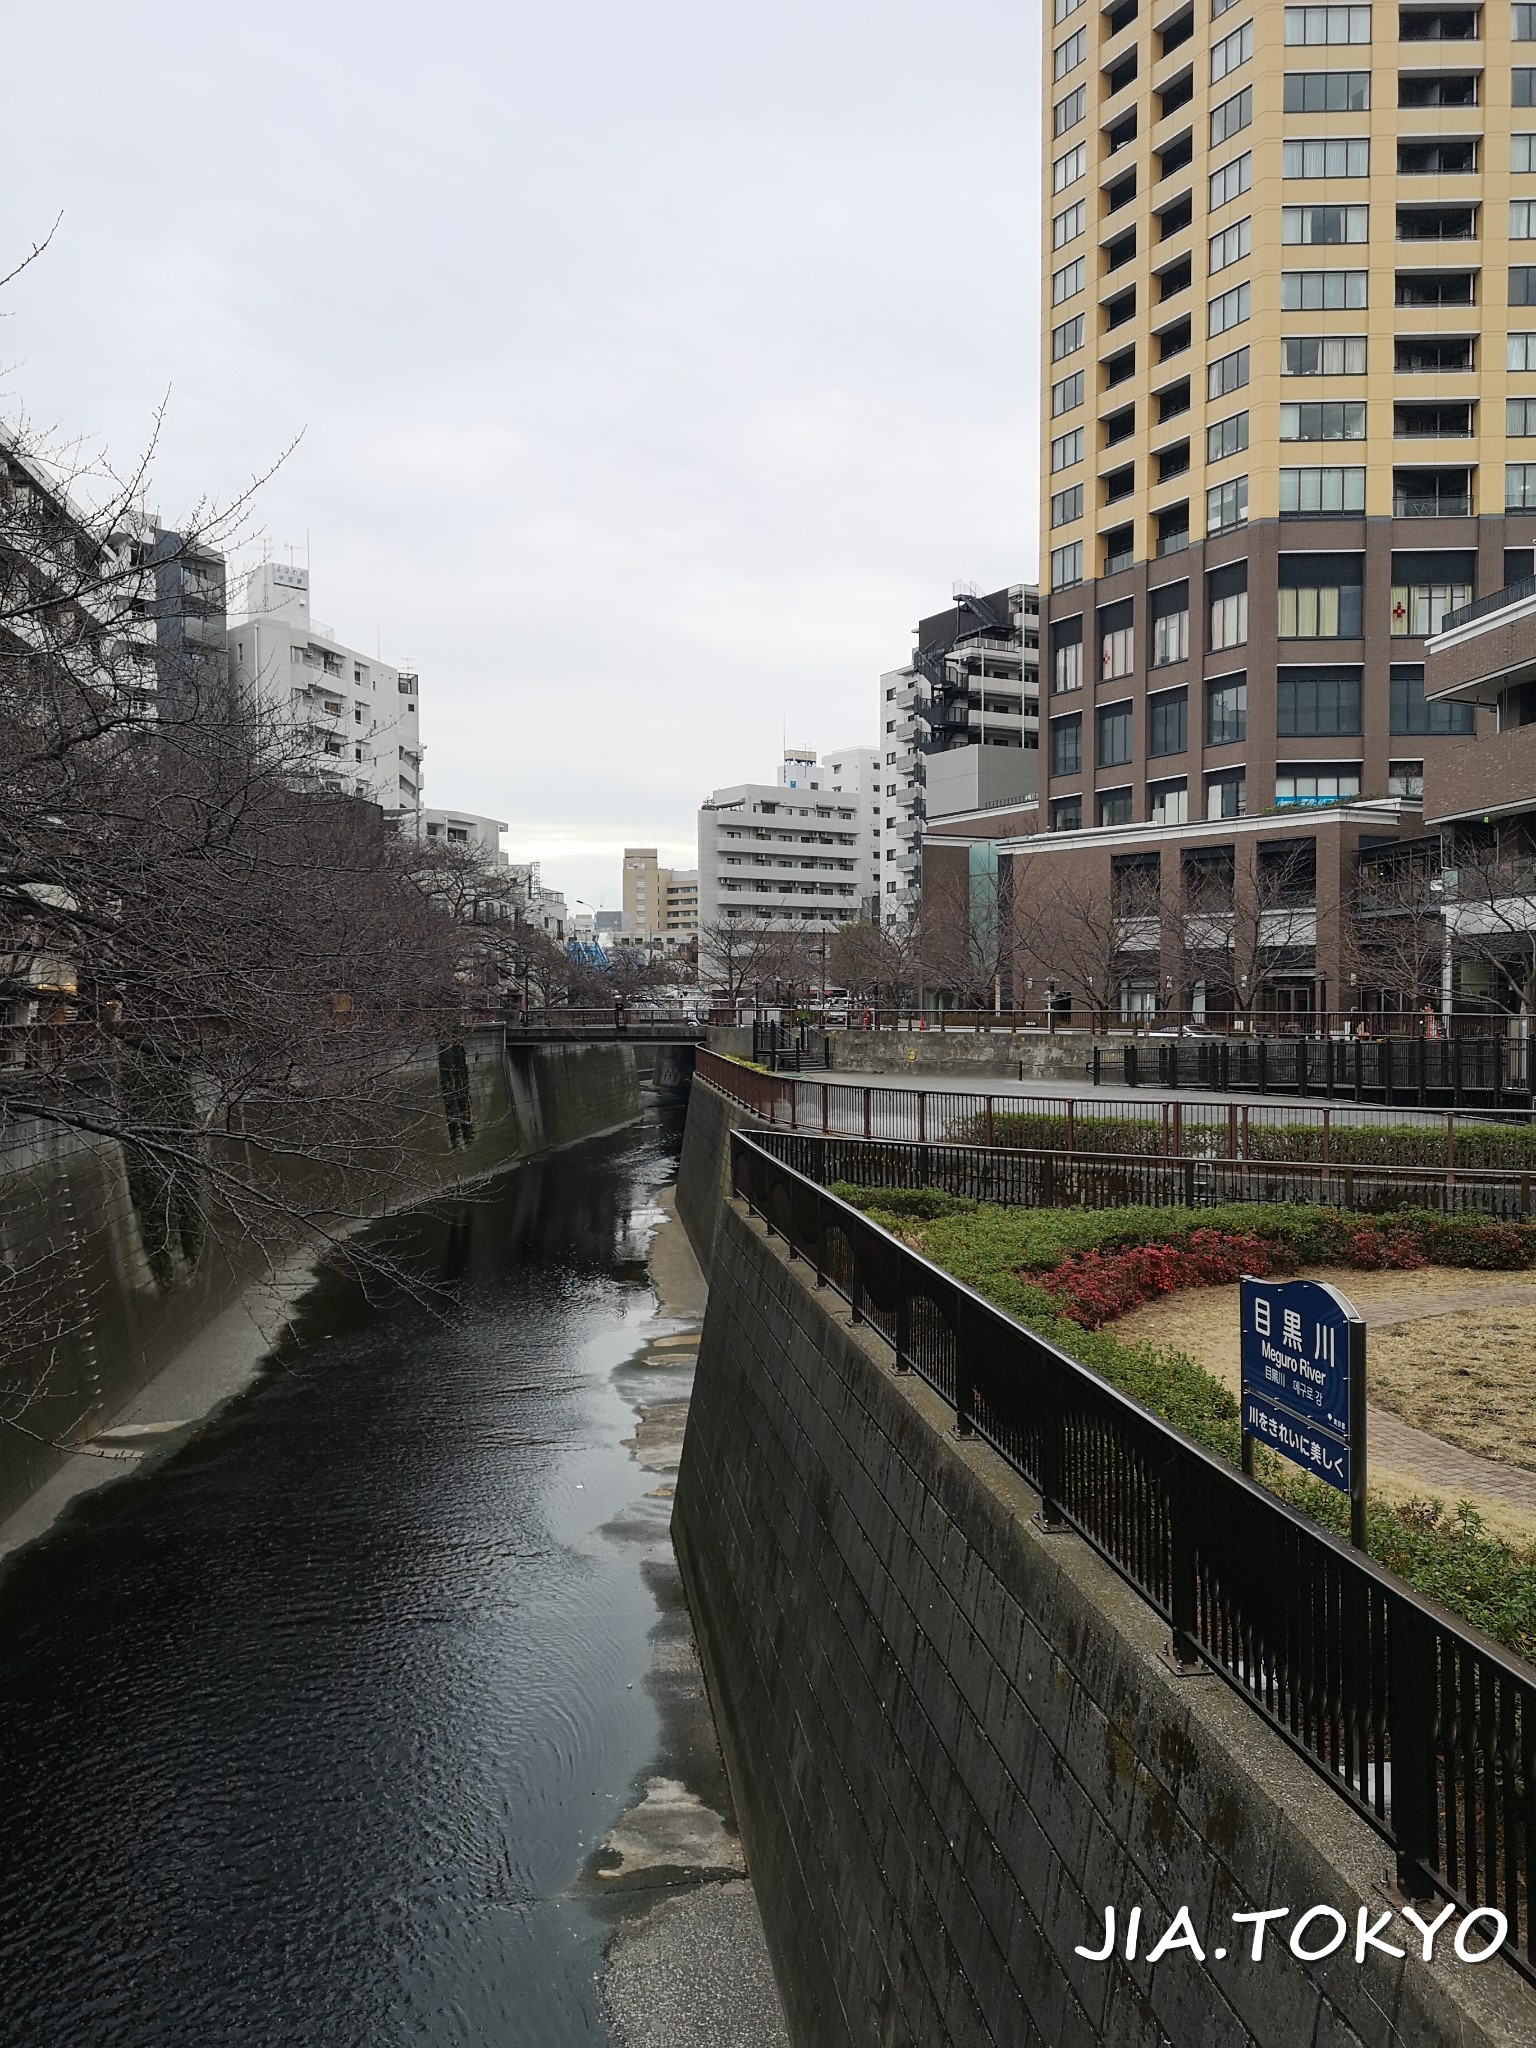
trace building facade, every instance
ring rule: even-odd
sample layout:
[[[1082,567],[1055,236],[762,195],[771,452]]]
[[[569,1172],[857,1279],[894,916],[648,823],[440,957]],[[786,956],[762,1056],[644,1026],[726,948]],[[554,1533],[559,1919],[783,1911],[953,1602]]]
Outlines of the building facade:
[[[473,852],[488,865],[504,867],[509,866],[509,857],[501,848],[501,838],[509,829],[507,822],[467,812],[424,807],[416,815],[416,827],[421,837],[430,842],[462,847]]]
[[[721,922],[750,922],[787,930],[826,931],[869,914],[874,892],[875,813],[868,791],[846,784],[871,766],[871,749],[836,749],[821,762],[802,750],[787,751],[774,782],[717,789],[698,813],[698,917],[701,936]]]
[[[229,671],[238,686],[256,689],[307,736],[315,785],[377,802],[388,816],[413,816],[421,807],[422,773],[418,676],[344,645],[329,626],[311,618],[308,570],[269,560],[250,572],[225,636]]]
[[[698,871],[660,867],[657,848],[624,848],[622,877],[623,897],[623,920],[618,929],[623,936],[636,941],[661,940],[673,946],[684,945],[698,933]]]
[[[1524,5],[1287,5],[1268,0],[1166,8],[1051,0],[1046,9],[1041,532],[1046,561],[1043,780],[1047,830],[1185,824],[1384,798],[1417,802],[1435,756],[1479,729],[1474,705],[1425,698],[1424,640],[1453,609],[1530,571],[1536,527],[1536,262],[1536,16]]]
[[[913,916],[921,891],[921,847],[926,824],[953,814],[1025,802],[1038,788],[1039,702],[1039,600],[1035,587],[1019,584],[983,595],[970,586],[957,586],[951,607],[918,621],[909,664],[881,676],[877,790],[883,802],[877,844],[879,919],[888,926],[902,925]]]

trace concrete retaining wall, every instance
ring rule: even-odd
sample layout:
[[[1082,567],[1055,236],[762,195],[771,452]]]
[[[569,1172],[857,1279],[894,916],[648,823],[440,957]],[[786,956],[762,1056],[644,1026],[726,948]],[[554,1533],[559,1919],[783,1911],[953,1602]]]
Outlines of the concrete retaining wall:
[[[986,1449],[948,1436],[949,1412],[916,1380],[891,1374],[887,1352],[734,1204],[719,1203],[720,1149],[733,1112],[696,1082],[678,1205],[710,1267],[710,1299],[676,1497],[674,1535],[768,1937],[797,2048],[1113,2043],[1113,2048],[1363,2048],[1457,2042],[1463,2048],[1536,2040],[1536,1998],[1502,1961],[1478,1968],[1352,1952],[1308,1965],[1274,1944],[1257,1964],[1233,1912],[1328,1904],[1349,1918],[1387,1910],[1374,1885],[1390,1861],[1382,1843],[1214,1677],[1178,1679],[1161,1662],[1167,1630],[1077,1538],[1035,1529],[1033,1494]],[[1088,1963],[1073,1949],[1101,1943],[1105,1905],[1143,1908],[1142,1958],[1184,1905],[1208,1956]]]
[[[878,1074],[888,1077],[907,1071],[952,1074],[957,1087],[966,1087],[986,1078],[1045,1078],[1089,1084],[1094,1041],[1088,1033],[1026,1034],[920,1031],[839,1032],[832,1034],[832,1064],[837,1072]],[[1120,1071],[1122,1040],[1100,1039],[1107,1071],[1112,1075]]]
[[[226,1248],[216,1227],[193,1259],[174,1246],[153,1271],[122,1154],[114,1144],[95,1144],[48,1125],[11,1125],[0,1160],[0,1265],[10,1294],[6,1356],[0,1362],[0,1414],[20,1426],[0,1427],[0,1516],[20,1505],[71,1453],[56,1447],[86,1441],[235,1299],[261,1267],[257,1247]],[[435,1052],[424,1057],[407,1091],[419,1105],[409,1144],[409,1179],[424,1195],[632,1120],[641,1108],[633,1053],[624,1046],[558,1046],[506,1049],[497,1030],[470,1033],[464,1044],[464,1090],[452,1122]]]

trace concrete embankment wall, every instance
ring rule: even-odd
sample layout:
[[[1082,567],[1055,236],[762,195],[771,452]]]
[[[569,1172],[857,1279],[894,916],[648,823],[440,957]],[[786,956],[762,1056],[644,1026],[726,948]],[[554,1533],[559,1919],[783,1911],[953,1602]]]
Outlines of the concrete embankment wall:
[[[1124,1038],[1094,1038],[1086,1031],[1018,1034],[953,1030],[940,1032],[936,1028],[922,1031],[880,1031],[834,1030],[830,1035],[833,1072],[846,1075],[876,1074],[888,1079],[906,1072],[953,1076],[955,1087],[975,1087],[988,1079],[1046,1079],[1089,1084],[1094,1045],[1099,1044],[1106,1082],[1112,1083],[1123,1074]],[[727,1057],[752,1057],[751,1027],[720,1027],[709,1029],[709,1048]]]
[[[1033,1493],[987,1449],[948,1434],[949,1413],[919,1381],[890,1372],[887,1351],[721,1192],[720,1149],[736,1112],[696,1082],[678,1205],[710,1274],[709,1304],[675,1503],[674,1537],[795,2048],[962,2044],[1355,2048],[1456,2041],[1463,2048],[1536,2039],[1536,1998],[1502,1961],[1479,1968],[1352,1954],[1356,1913],[1387,1910],[1374,1884],[1389,1863],[1384,1845],[1213,1676],[1179,1679],[1161,1662],[1167,1629],[1078,1538],[1035,1528]],[[1257,1964],[1233,1912],[1316,1903],[1348,1916],[1350,1945],[1326,1962],[1296,1961],[1280,1935]],[[1185,1906],[1208,1956],[1090,1963],[1073,1950],[1100,1944],[1108,1905],[1143,1908],[1141,1958]]]
[[[157,1223],[130,1177],[120,1149],[40,1122],[11,1125],[0,1158],[0,1256],[7,1293],[7,1349],[0,1376],[0,1516],[20,1505],[71,1453],[56,1447],[86,1441],[237,1297],[262,1268],[261,1250],[215,1224],[201,1244],[153,1243]],[[425,1054],[403,1090],[410,1102],[404,1178],[412,1195],[425,1195],[630,1121],[640,1110],[634,1055],[623,1046],[504,1047],[499,1030],[468,1034],[461,1065],[443,1073],[436,1052]],[[314,1196],[293,1167],[289,1191],[305,1202]]]

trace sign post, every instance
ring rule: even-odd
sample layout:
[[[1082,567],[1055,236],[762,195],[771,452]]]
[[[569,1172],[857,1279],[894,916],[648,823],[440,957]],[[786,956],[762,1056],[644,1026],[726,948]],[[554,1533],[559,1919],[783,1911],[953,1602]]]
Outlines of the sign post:
[[[1252,1476],[1254,1442],[1261,1442],[1351,1499],[1351,1544],[1365,1549],[1366,1459],[1366,1329],[1363,1319],[1340,1291],[1320,1281],[1269,1281],[1245,1276],[1241,1284],[1242,1471]]]

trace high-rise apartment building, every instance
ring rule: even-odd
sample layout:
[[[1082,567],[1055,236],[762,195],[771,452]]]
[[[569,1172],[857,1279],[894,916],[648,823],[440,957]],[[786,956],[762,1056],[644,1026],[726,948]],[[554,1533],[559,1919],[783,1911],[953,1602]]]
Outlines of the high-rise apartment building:
[[[1037,793],[1039,729],[1039,599],[1035,587],[1020,584],[982,595],[972,585],[955,585],[953,605],[918,622],[910,663],[880,676],[879,792],[884,802],[877,837],[879,919],[890,926],[911,917],[920,895],[922,835],[929,820],[1025,802]]]
[[[1473,706],[1424,700],[1424,640],[1448,611],[1531,571],[1536,528],[1536,7],[1505,1],[1292,6],[1271,0],[1046,1],[1043,296],[1044,818],[1047,830],[1178,824],[1392,797],[1418,804],[1427,755],[1475,729]]]
[[[624,848],[622,873],[624,934],[637,940],[661,939],[683,944],[696,933],[698,925],[698,872],[660,867],[657,848]]]
[[[378,803],[388,816],[414,814],[421,805],[422,751],[419,729],[419,676],[342,644],[331,627],[311,618],[308,570],[267,560],[247,576],[238,615],[231,618],[225,632],[230,673],[240,683],[258,690],[308,738],[316,784]]]

